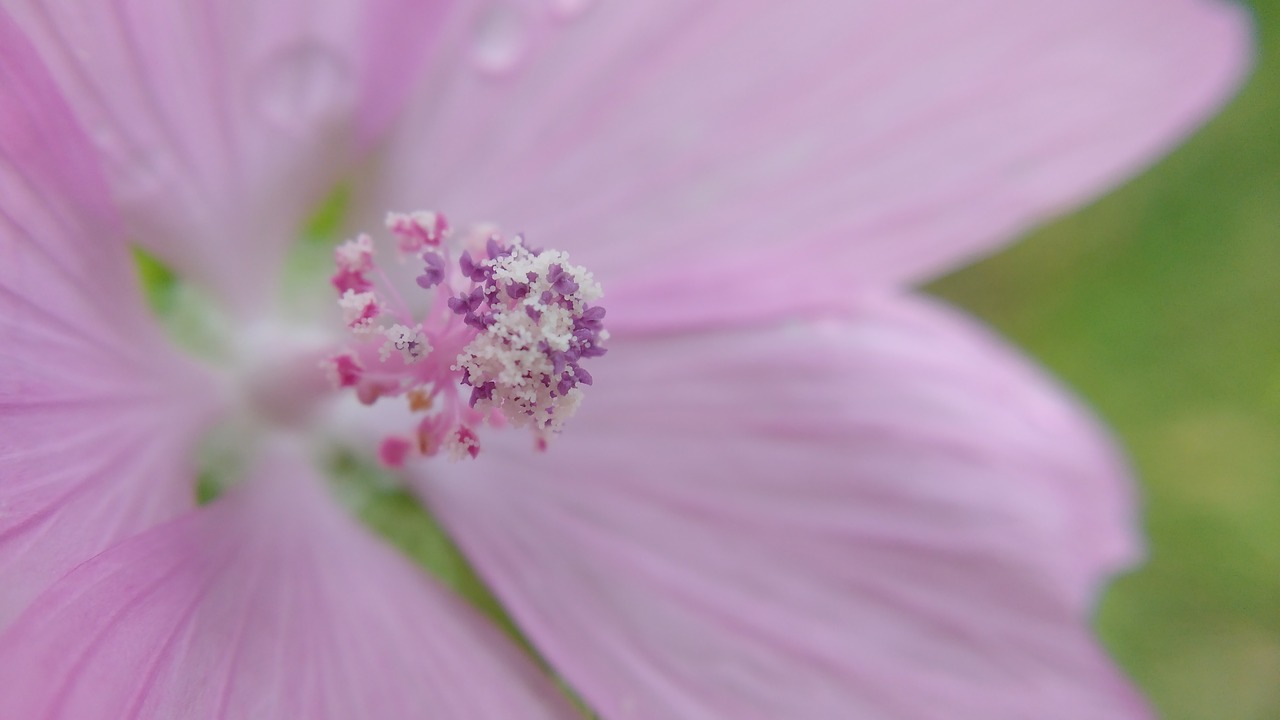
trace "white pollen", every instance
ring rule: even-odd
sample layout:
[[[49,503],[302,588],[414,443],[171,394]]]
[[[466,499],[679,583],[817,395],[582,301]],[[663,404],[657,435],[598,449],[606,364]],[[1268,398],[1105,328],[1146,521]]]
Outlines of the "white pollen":
[[[416,253],[426,246],[436,246],[452,233],[444,216],[433,211],[417,211],[409,213],[388,212],[385,218],[385,227],[397,237],[401,253],[406,254]]]
[[[335,248],[335,263],[339,269],[355,272],[361,272],[369,270],[372,266],[373,256],[373,240],[368,234],[360,234],[357,238],[343,242]]]
[[[444,441],[444,447],[451,462],[457,462],[469,456],[474,457],[479,450],[479,444],[478,439],[472,430],[464,426],[460,426],[454,431],[450,433]]]
[[[583,365],[606,353],[605,308],[596,303],[603,293],[591,273],[558,250],[529,251],[520,235],[506,240],[492,224],[463,225],[454,234],[445,215],[430,211],[386,214],[384,225],[397,242],[397,260],[420,268],[416,289],[426,290],[425,303],[403,302],[392,277],[379,269],[386,247],[376,255],[372,238],[363,233],[334,249],[335,272],[329,280],[338,292],[339,311],[355,343],[322,363],[327,377],[335,386],[352,390],[359,401],[367,406],[386,398],[406,398],[416,427],[409,432],[388,435],[379,459],[389,467],[401,467],[407,452],[419,458],[445,455],[454,460],[476,457],[481,449],[477,430],[487,424],[530,429],[537,449],[546,451],[549,441],[576,412],[594,379]],[[373,365],[374,349],[382,364]],[[446,358],[428,357],[441,350]]]
[[[382,313],[376,295],[372,292],[357,292],[348,288],[340,298],[339,303],[345,324],[358,336],[367,335],[375,330],[374,320]]]
[[[559,391],[560,374],[549,356],[549,350],[561,353],[569,350],[573,341],[574,325],[589,303],[602,295],[599,285],[585,268],[570,264],[566,253],[549,250],[533,256],[517,237],[508,254],[480,262],[491,269],[495,284],[487,288],[491,293],[500,289],[505,293],[513,285],[528,288],[526,295],[495,309],[492,323],[466,346],[457,359],[455,370],[465,370],[474,388],[493,382],[492,397],[477,400],[476,408],[499,407],[514,427],[532,426],[540,430],[559,431],[580,405],[583,395],[579,388],[573,387],[564,392]],[[572,292],[561,294],[550,280],[551,268],[558,265],[562,276],[577,286]],[[548,302],[543,301],[543,294],[548,294]]]
[[[427,356],[432,349],[430,344],[420,329],[411,328],[401,324],[397,324],[382,330],[387,341],[379,348],[379,356],[383,362],[387,361],[393,351],[399,352],[406,363],[413,363],[421,360]]]

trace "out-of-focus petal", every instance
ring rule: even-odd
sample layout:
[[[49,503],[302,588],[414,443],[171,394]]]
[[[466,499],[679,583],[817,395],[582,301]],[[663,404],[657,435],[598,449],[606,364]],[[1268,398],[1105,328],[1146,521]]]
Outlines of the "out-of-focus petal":
[[[47,592],[0,640],[0,717],[77,720],[168,720],[174,718],[253,718],[262,720],[539,719],[575,717],[550,682],[499,630],[361,528],[326,496],[322,481],[295,450],[277,447],[268,452],[247,483],[210,506],[119,544],[74,571]]]
[[[211,406],[207,381],[167,349],[145,311],[97,159],[32,50],[14,26],[0,13],[0,244],[0,628],[52,580],[120,538],[172,516],[194,503],[193,436]]]
[[[297,238],[303,219],[338,180],[337,173],[378,135],[398,109],[438,25],[439,3],[408,0],[205,0],[174,2],[167,0],[86,1],[4,0],[38,49],[105,161],[114,194],[123,208],[132,236],[188,274],[205,282],[241,311],[258,306],[269,295],[285,248]]]
[[[614,342],[577,419],[544,455],[525,447],[521,438],[485,437],[480,458],[449,473],[419,479],[425,495],[537,647],[584,697],[608,718],[855,718],[906,720],[1134,719],[1147,714],[1089,636],[1086,615],[1101,578],[1136,553],[1127,476],[1094,422],[1054,386],[981,331],[923,301],[883,298],[844,318],[783,327]]]
[[[440,208],[460,220],[492,220],[513,231],[527,231],[535,243],[580,252],[615,297],[642,298],[651,308],[638,322],[690,324],[821,304],[854,288],[916,282],[947,271],[1009,240],[1030,225],[1100,194],[1166,150],[1223,101],[1247,64],[1248,29],[1239,7],[1214,0],[984,0],[980,2],[805,0],[675,0],[559,2],[493,0],[459,4],[426,82],[392,149],[393,167],[369,205]]]

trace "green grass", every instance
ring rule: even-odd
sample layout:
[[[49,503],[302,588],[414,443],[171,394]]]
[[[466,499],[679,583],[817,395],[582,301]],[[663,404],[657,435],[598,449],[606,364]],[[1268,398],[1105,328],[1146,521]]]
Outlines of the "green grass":
[[[1280,0],[1260,0],[1253,4],[1259,28],[1258,66],[1246,87],[1222,116],[1155,169],[1092,206],[1041,231],[1003,253],[936,283],[931,291],[977,314],[1067,381],[1113,425],[1131,455],[1142,483],[1150,558],[1144,566],[1117,581],[1103,602],[1098,623],[1110,649],[1169,720],[1277,720],[1280,716],[1280,51]]]

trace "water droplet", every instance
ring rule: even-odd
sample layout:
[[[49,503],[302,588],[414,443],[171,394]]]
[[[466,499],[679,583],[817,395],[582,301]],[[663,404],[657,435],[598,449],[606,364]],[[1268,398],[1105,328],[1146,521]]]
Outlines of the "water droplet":
[[[528,47],[531,20],[526,10],[509,1],[499,0],[492,3],[477,24],[473,55],[474,61],[481,70],[496,74],[502,74],[511,71],[522,59]]]
[[[271,121],[285,128],[294,129],[311,127],[320,122],[338,117],[355,102],[355,88],[353,74],[345,59],[322,43],[311,41],[301,41],[274,52],[264,61],[252,87],[254,98],[260,111]]]
[[[551,8],[557,17],[567,20],[572,19],[582,14],[589,6],[593,4],[594,0],[550,0]]]

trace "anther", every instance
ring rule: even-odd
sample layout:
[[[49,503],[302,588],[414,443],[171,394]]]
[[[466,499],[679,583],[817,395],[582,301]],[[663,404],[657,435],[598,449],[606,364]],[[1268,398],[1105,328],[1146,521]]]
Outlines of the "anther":
[[[546,449],[548,438],[561,430],[583,400],[583,389],[594,381],[581,362],[605,354],[604,308],[596,304],[602,291],[590,273],[559,251],[530,249],[519,234],[508,241],[491,226],[476,226],[463,233],[464,241],[452,241],[448,222],[442,214],[425,212],[387,214],[386,227],[396,238],[402,261],[420,260],[417,288],[430,294],[425,303],[404,302],[375,263],[372,238],[363,234],[336,249],[334,279],[344,320],[352,335],[354,346],[327,361],[328,374],[336,386],[353,388],[362,403],[371,404],[385,397],[406,396],[410,410],[421,415],[411,440],[391,435],[381,445],[378,456],[388,467],[402,467],[412,456],[434,456],[443,450],[452,460],[477,456],[481,449],[477,428],[481,425],[527,427],[534,433],[535,448]],[[420,316],[410,317],[408,307],[426,307]]]

